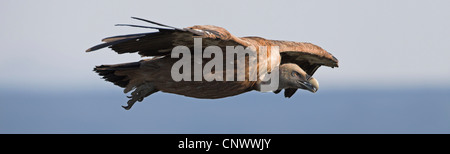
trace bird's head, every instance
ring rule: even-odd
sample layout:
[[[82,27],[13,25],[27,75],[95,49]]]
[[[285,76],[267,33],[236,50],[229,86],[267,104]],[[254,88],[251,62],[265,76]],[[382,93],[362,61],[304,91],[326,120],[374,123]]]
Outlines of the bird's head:
[[[300,67],[296,64],[291,63],[288,63],[280,65],[279,88],[277,89],[282,89],[293,88],[298,89],[298,88],[307,90],[314,93],[319,89],[319,85],[317,80],[309,75]]]

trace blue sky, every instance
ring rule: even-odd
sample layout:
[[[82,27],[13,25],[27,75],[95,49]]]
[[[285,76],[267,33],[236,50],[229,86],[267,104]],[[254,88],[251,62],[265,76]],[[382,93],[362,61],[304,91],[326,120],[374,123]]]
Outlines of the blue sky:
[[[118,23],[148,24],[130,19],[132,15],[179,27],[184,27],[203,24],[210,24],[224,27],[237,36],[259,36],[271,39],[311,42],[317,44],[336,56],[340,61],[340,69],[320,68],[315,76],[323,86],[330,88],[353,87],[376,87],[391,86],[396,88],[416,86],[450,86],[450,43],[450,27],[448,6],[450,2],[444,1],[300,1],[293,2],[263,1],[224,1],[220,2],[202,1],[51,1],[17,1],[7,0],[1,2],[0,17],[2,24],[0,40],[3,48],[0,60],[0,70],[9,75],[2,75],[0,83],[15,86],[35,85],[56,86],[76,85],[82,87],[88,85],[103,85],[91,71],[94,65],[136,61],[142,58],[135,54],[118,55],[108,49],[92,53],[83,53],[86,49],[99,43],[102,38],[109,36],[150,31],[146,29],[124,27],[114,27]]]
[[[173,1],[117,1],[108,0],[86,1],[61,1],[53,0],[29,1],[1,0],[0,5],[0,40],[2,47],[0,59],[0,104],[0,133],[53,133],[100,133],[104,132],[121,133],[199,133],[203,132],[222,133],[256,132],[265,133],[336,133],[405,132],[409,133],[450,132],[450,123],[448,90],[450,86],[450,16],[450,1],[399,1],[380,0],[364,1],[350,0],[334,1],[330,0],[316,1]],[[236,36],[258,36],[270,39],[285,40],[314,43],[326,49],[340,60],[340,67],[334,69],[322,67],[314,75],[322,87],[317,94],[311,94],[303,91],[290,99],[285,99],[280,95],[253,92],[231,98],[216,100],[202,100],[160,93],[143,101],[156,103],[137,104],[131,112],[121,111],[126,99],[120,88],[103,81],[92,70],[95,65],[138,61],[143,58],[135,54],[119,55],[108,49],[87,53],[83,52],[88,48],[99,43],[102,38],[116,35],[146,32],[150,30],[127,27],[115,27],[114,24],[126,23],[135,24],[148,24],[132,20],[131,15],[182,28],[195,25],[209,24],[224,27]],[[272,104],[288,102],[293,104]],[[121,125],[121,120],[129,121]]]

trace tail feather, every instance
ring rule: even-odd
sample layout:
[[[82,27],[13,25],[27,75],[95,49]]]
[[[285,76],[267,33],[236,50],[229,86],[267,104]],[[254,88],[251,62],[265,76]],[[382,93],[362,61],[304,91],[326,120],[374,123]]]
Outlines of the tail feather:
[[[101,76],[107,81],[114,83],[114,84],[123,88],[126,88],[130,81],[130,79],[125,75],[119,75],[115,72],[119,71],[128,70],[138,69],[140,66],[140,62],[132,62],[134,63],[129,63],[113,65],[106,65],[96,66],[93,70]]]
[[[111,82],[120,87],[125,88],[123,93],[127,93],[134,89],[134,90],[128,98],[130,98],[126,106],[122,106],[128,111],[136,102],[141,102],[146,97],[154,93],[160,91],[153,86],[151,82],[147,82],[140,76],[138,72],[140,71],[141,62],[134,62],[132,63],[128,63],[112,65],[106,65],[96,66],[93,70],[101,76],[107,81]]]

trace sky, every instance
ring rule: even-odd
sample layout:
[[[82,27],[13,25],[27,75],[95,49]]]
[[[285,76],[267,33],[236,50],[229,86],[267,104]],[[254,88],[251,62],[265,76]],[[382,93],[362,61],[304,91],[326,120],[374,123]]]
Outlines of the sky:
[[[58,102],[74,97],[68,95],[77,92],[76,96],[83,97],[83,91],[97,92],[114,91],[114,96],[121,99],[116,102],[108,98],[109,103],[114,102],[113,107],[121,105],[126,101],[121,89],[100,79],[92,70],[97,65],[139,61],[143,58],[136,54],[125,54],[119,55],[109,49],[105,49],[85,54],[85,50],[100,43],[102,38],[125,34],[148,32],[153,30],[128,27],[116,27],[115,24],[129,24],[148,25],[148,23],[132,20],[132,16],[143,18],[180,28],[196,25],[214,25],[223,27],[236,36],[259,36],[268,39],[310,42],[322,47],[339,59],[339,68],[322,67],[313,75],[320,83],[322,93],[297,96],[294,100],[306,99],[311,100],[318,97],[329,97],[335,91],[348,95],[359,90],[370,90],[366,93],[367,98],[357,97],[366,100],[371,98],[370,89],[388,95],[397,91],[413,89],[435,92],[417,100],[428,100],[433,97],[440,98],[426,113],[439,112],[431,118],[441,118],[441,122],[448,122],[450,117],[446,114],[448,107],[445,103],[450,85],[450,27],[450,2],[443,0],[426,1],[410,0],[375,0],[359,1],[355,0],[283,1],[271,1],[253,0],[244,2],[236,0],[222,1],[196,0],[192,1],[110,0],[82,1],[32,0],[1,0],[0,5],[0,43],[2,47],[0,59],[0,88],[3,106],[16,99],[8,96],[19,95],[20,91],[32,92],[29,97],[51,97],[54,92],[62,99],[36,99],[54,106]],[[17,110],[30,107],[25,104],[30,100],[16,100],[22,103],[2,107],[3,117],[18,114]],[[51,116],[35,113],[21,116],[28,117],[22,125],[11,125],[7,130],[27,127],[28,121],[37,121],[30,116]],[[254,91],[241,97],[245,103],[251,102],[253,97],[262,96]],[[174,95],[168,94],[157,94],[153,100],[163,100]],[[171,101],[195,101],[190,98],[180,96]],[[409,101],[402,99],[413,95],[404,94],[397,99],[400,104]],[[11,119],[0,118],[0,124],[12,124]],[[238,101],[239,96],[217,102]],[[93,98],[101,100],[100,96],[86,96],[83,101]],[[355,104],[346,103],[345,111],[353,108]],[[270,100],[280,96],[280,102],[282,96],[272,95],[263,98]],[[386,112],[392,113],[397,112],[402,108],[397,108]],[[361,109],[369,112],[374,110],[365,106]],[[260,110],[268,110],[274,105],[269,105]],[[408,110],[405,115],[414,114],[413,110]],[[444,125],[440,130],[447,130],[448,125]],[[343,110],[335,115],[345,115]],[[291,108],[284,105],[278,109]],[[350,128],[355,125],[349,125],[341,129]],[[321,128],[331,125],[316,125]],[[192,108],[202,106],[195,103]],[[58,111],[54,115],[67,113]],[[403,124],[399,131],[407,127]],[[138,111],[135,115],[145,114]],[[336,111],[329,107],[327,111]],[[89,113],[94,110],[82,110]],[[350,131],[333,131],[337,132],[352,132]],[[228,110],[233,107],[225,106]],[[104,93],[103,98],[109,96]],[[380,100],[385,103],[390,101]],[[353,116],[358,116],[358,111]]]
[[[1,76],[0,83],[12,86],[41,85],[56,87],[76,84],[80,88],[87,85],[103,85],[91,71],[95,65],[137,61],[142,58],[137,54],[119,55],[108,49],[90,53],[83,52],[88,48],[99,43],[101,39],[110,36],[151,31],[152,30],[127,27],[115,27],[114,24],[125,23],[148,25],[143,22],[132,20],[131,16],[141,17],[177,27],[184,27],[209,24],[224,27],[236,36],[258,36],[270,39],[309,42],[319,45],[340,59],[340,68],[333,69],[322,67],[315,75],[321,84],[336,89],[342,87],[376,87],[391,86],[397,88],[416,86],[450,86],[450,48],[450,23],[449,2],[445,1],[331,1],[245,1],[116,1],[20,1],[5,0],[1,2],[0,17],[2,24],[0,40],[3,48],[0,60],[0,70],[6,74]]]

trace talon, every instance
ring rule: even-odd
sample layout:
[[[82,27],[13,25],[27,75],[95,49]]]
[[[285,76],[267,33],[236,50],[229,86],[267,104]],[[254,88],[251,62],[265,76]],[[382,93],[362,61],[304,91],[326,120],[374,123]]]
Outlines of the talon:
[[[137,99],[133,98],[131,99],[127,102],[127,106],[124,107],[123,105],[122,108],[123,106],[126,110],[132,109],[130,108],[135,104],[136,100]]]
[[[122,106],[125,110],[129,110],[131,108],[128,106]]]
[[[123,108],[127,110],[131,109],[134,104],[138,101],[138,102],[142,102],[144,98],[145,97],[155,92],[154,87],[151,85],[147,83],[139,86],[131,93],[131,96],[125,96],[130,99],[127,103],[127,106],[122,106]]]

